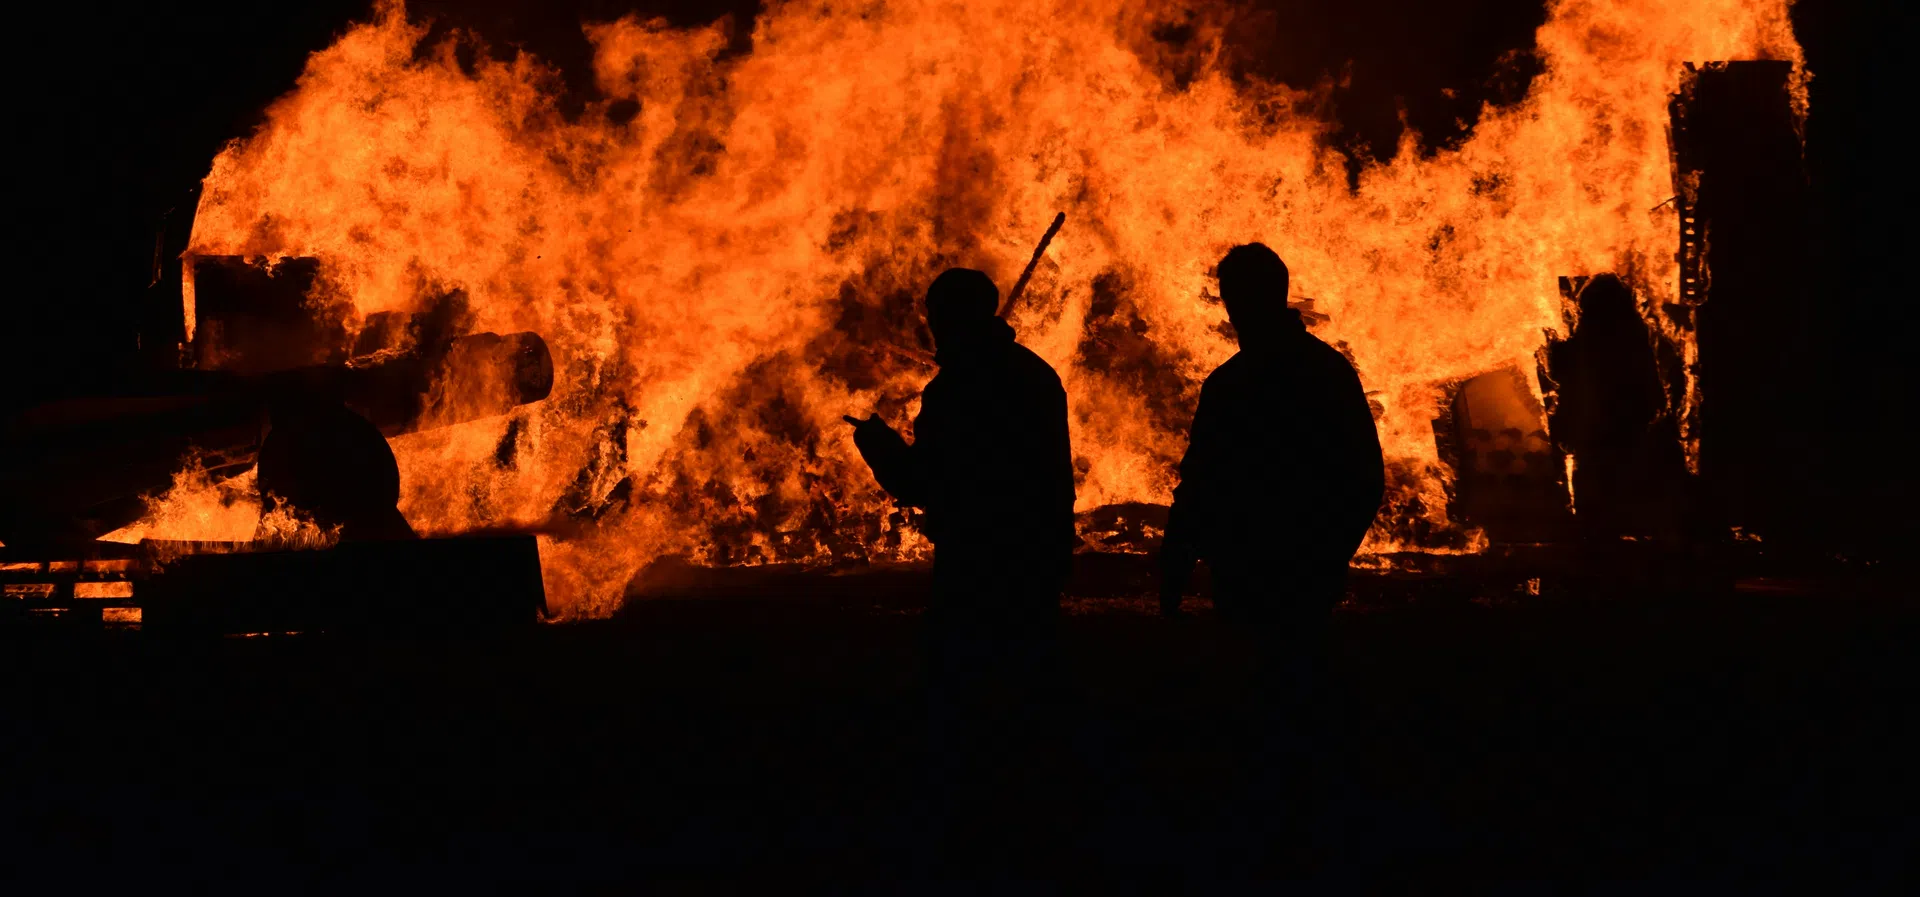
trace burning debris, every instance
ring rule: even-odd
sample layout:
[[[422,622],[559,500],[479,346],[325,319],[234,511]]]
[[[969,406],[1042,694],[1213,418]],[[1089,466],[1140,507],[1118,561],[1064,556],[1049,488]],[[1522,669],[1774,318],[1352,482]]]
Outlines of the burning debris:
[[[1232,352],[1209,266],[1228,245],[1261,239],[1292,263],[1316,333],[1353,360],[1372,402],[1389,468],[1389,499],[1364,550],[1474,551],[1491,537],[1526,541],[1564,526],[1565,450],[1531,373],[1549,339],[1582,340],[1563,317],[1557,274],[1614,272],[1677,359],[1661,386],[1692,405],[1699,366],[1690,323],[1660,312],[1695,302],[1693,257],[1672,248],[1699,210],[1671,196],[1667,102],[1687,61],[1755,57],[1779,60],[1782,91],[1801,97],[1805,75],[1782,1],[1726,0],[1651,11],[1602,2],[1555,5],[1536,38],[1541,71],[1522,100],[1485,109],[1459,145],[1357,166],[1330,143],[1312,92],[1231,75],[1217,29],[1185,28],[1176,62],[1162,52],[1171,3],[892,5],[860,13],[806,1],[774,5],[754,21],[750,53],[730,51],[723,25],[684,30],[632,18],[588,26],[601,105],[563,116],[538,59],[460,61],[456,39],[436,42],[393,1],[312,58],[296,89],[268,108],[263,126],[214,159],[185,250],[190,359],[237,384],[263,366],[304,363],[336,393],[376,379],[385,405],[357,409],[393,440],[401,511],[420,532],[540,531],[547,583],[563,615],[608,614],[646,563],[673,554],[715,564],[856,562],[923,555],[915,523],[873,488],[838,422],[850,409],[909,419],[930,345],[914,301],[934,270],[964,264],[1028,286],[1009,321],[1061,374],[1069,394],[1078,494],[1089,545],[1151,545],[1153,515],[1101,511],[1165,506],[1200,376]],[[223,426],[256,439],[198,446],[209,473],[243,471],[257,449],[257,412],[216,403]],[[199,485],[169,491],[142,532],[157,537],[199,538],[168,506],[204,500]],[[1030,242],[1054,209],[1073,221],[1036,254]],[[180,453],[138,479],[160,489]],[[991,53],[936,34],[992,41]]]
[[[205,316],[193,348],[209,367],[156,372],[129,378],[111,390],[47,398],[10,416],[0,458],[0,539],[15,550],[79,546],[133,522],[141,515],[145,495],[173,486],[205,487],[253,469],[257,457],[292,438],[288,425],[302,409],[335,408],[363,423],[384,452],[383,438],[495,415],[546,396],[552,385],[551,359],[538,334],[436,334],[404,346],[348,358],[340,334],[297,314],[259,314],[276,296],[297,303],[308,290],[283,287],[285,279],[311,280],[312,261],[300,260],[257,275],[256,302],[235,300],[230,307],[248,309],[246,317]],[[183,459],[205,471],[206,477],[175,477]],[[199,268],[252,270],[234,260]],[[154,533],[162,536],[205,538],[205,533]],[[271,482],[258,492],[269,511]],[[164,505],[151,513],[163,521],[172,512]]]

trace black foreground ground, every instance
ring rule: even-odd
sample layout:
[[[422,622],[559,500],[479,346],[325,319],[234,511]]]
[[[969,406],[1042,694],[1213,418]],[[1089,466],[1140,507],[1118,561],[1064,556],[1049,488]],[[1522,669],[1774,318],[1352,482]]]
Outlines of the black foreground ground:
[[[550,625],[514,637],[377,639],[319,635],[179,640],[138,632],[6,631],[4,637],[4,843],[11,875],[79,891],[109,877],[258,892],[448,888],[526,893],[597,884],[698,883],[669,893],[764,893],[862,881],[893,893],[924,874],[917,771],[922,757],[913,577],[874,575],[861,586],[802,596],[759,582],[742,594],[636,601],[614,621]],[[1094,893],[1220,893],[1235,876],[1284,874],[1402,894],[1486,881],[1739,879],[1772,884],[1818,873],[1823,893],[1895,891],[1920,844],[1915,697],[1920,607],[1884,575],[1660,587],[1623,581],[1516,595],[1374,577],[1335,618],[1332,746],[1343,772],[1312,847],[1248,844],[1234,798],[1251,759],[1228,734],[1246,709],[1239,686],[1244,665],[1208,618],[1163,622],[1136,600],[1076,601],[1062,628],[1079,703],[1071,725],[1101,755],[1058,783],[1069,803],[1016,872]]]

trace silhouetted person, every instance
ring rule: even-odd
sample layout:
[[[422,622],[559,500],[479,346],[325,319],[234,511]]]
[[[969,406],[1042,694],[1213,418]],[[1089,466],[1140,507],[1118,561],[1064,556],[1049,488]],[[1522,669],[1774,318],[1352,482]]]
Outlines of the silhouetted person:
[[[1175,614],[1196,559],[1205,559],[1212,575],[1218,616],[1251,641],[1262,677],[1257,690],[1264,735],[1254,743],[1260,770],[1296,774],[1309,762],[1302,739],[1310,729],[1330,610],[1342,596],[1348,564],[1376,515],[1384,490],[1384,464],[1370,407],[1354,368],[1340,353],[1306,331],[1297,312],[1286,307],[1289,271],[1272,249],[1257,243],[1234,247],[1217,266],[1220,290],[1241,349],[1204,381],[1162,551],[1162,607]],[[1283,786],[1270,780],[1263,796]]]
[[[397,508],[400,486],[397,462],[384,437],[372,423],[336,401],[286,401],[272,411],[272,427],[258,454],[257,477],[263,512],[272,511],[276,501],[282,501],[323,528],[338,527],[342,541],[409,539],[416,535]]]
[[[902,505],[923,508],[925,531],[934,544],[933,594],[927,620],[933,745],[947,798],[974,798],[972,780],[985,772],[1007,773],[1007,749],[1028,743],[1055,679],[1053,630],[1075,540],[1074,488],[1065,391],[1051,366],[1017,342],[1010,327],[996,315],[1000,293],[985,273],[969,269],[950,269],[935,279],[926,292],[927,319],[936,344],[939,372],[924,390],[911,445],[876,416],[855,423],[854,441],[881,485]]]
[[[1054,616],[1075,543],[1073,474],[1064,388],[1047,362],[1016,342],[1011,327],[995,315],[999,291],[984,272],[956,268],[944,272],[928,287],[927,320],[936,344],[939,373],[925,388],[911,446],[877,416],[856,423],[855,442],[880,483],[900,504],[925,509],[925,530],[935,546],[933,611],[942,618],[997,627],[1050,620]]]
[[[1548,370],[1557,384],[1557,401],[1549,424],[1552,437],[1574,460],[1572,479],[1576,523],[1589,538],[1612,538],[1624,535],[1676,536],[1687,482],[1677,426],[1668,411],[1647,326],[1634,306],[1632,292],[1614,276],[1596,278],[1579,293],[1579,319],[1571,337],[1550,347]]]
[[[1357,374],[1343,355],[1306,331],[1297,312],[1285,306],[1290,274],[1273,250],[1258,243],[1234,247],[1218,265],[1220,292],[1242,349],[1204,381],[1171,511],[1163,551],[1163,603],[1175,611],[1194,561],[1206,559],[1214,579],[1216,604],[1223,619],[1244,622],[1277,622],[1324,616],[1340,598],[1348,564],[1376,515],[1384,488],[1383,462],[1372,414]]]

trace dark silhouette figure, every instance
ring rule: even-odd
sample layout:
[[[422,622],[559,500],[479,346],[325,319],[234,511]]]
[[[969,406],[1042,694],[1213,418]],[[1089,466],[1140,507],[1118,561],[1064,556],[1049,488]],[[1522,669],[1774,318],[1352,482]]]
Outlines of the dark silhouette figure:
[[[1677,427],[1667,407],[1647,326],[1635,308],[1632,292],[1616,278],[1604,275],[1579,292],[1579,318],[1572,336],[1549,348],[1548,369],[1557,384],[1557,400],[1550,421],[1550,433],[1562,449],[1574,457],[1572,483],[1576,524],[1588,538],[1615,538],[1626,535],[1677,537],[1686,486],[1685,462]]]
[[[1372,522],[1384,492],[1383,461],[1370,408],[1354,368],[1340,353],[1306,331],[1297,312],[1285,306],[1290,274],[1278,256],[1261,243],[1234,247],[1218,265],[1220,292],[1242,349],[1204,382],[1163,546],[1163,607],[1175,612],[1194,562],[1205,559],[1215,580],[1216,604],[1223,618],[1247,622],[1293,621],[1326,614],[1340,597],[1348,564]]]
[[[324,528],[338,527],[342,541],[412,539],[416,535],[397,508],[400,484],[396,459],[382,434],[372,423],[336,401],[287,401],[272,410],[272,428],[259,450],[257,476],[263,511],[272,511],[275,501],[283,501]]]
[[[983,272],[953,268],[940,275],[927,290],[927,316],[936,344],[939,373],[925,388],[911,446],[877,416],[856,423],[854,441],[880,483],[900,504],[924,509],[926,532],[935,545],[933,612],[944,618],[992,626],[1028,625],[1054,616],[1075,543],[1073,474],[1064,389],[1050,365],[1015,340],[1011,327],[995,315],[999,291]]]
[[[1213,576],[1216,609],[1254,655],[1256,730],[1248,745],[1257,774],[1247,793],[1254,805],[1249,832],[1259,833],[1259,822],[1304,822],[1300,807],[1317,780],[1319,760],[1311,735],[1318,726],[1318,694],[1330,610],[1343,593],[1348,563],[1371,524],[1384,493],[1384,464],[1370,408],[1353,366],[1340,353],[1306,331],[1298,313],[1285,305],[1290,276],[1279,256],[1261,243],[1234,247],[1218,265],[1219,290],[1242,349],[1204,382],[1162,549],[1162,609],[1176,615],[1195,560],[1205,559]]]
[[[901,504],[925,509],[925,529],[935,546],[932,598],[927,620],[933,791],[937,818],[962,825],[961,844],[1004,837],[974,829],[1019,827],[1023,814],[990,807],[1002,797],[1035,795],[1006,777],[1028,772],[1053,715],[1047,711],[1058,681],[1054,628],[1075,541],[1073,477],[1065,392],[1057,375],[1045,361],[1016,342],[1011,328],[995,314],[999,292],[984,272],[952,268],[934,280],[926,295],[928,322],[936,343],[939,372],[924,390],[911,445],[875,416],[855,423],[854,441],[882,486]]]

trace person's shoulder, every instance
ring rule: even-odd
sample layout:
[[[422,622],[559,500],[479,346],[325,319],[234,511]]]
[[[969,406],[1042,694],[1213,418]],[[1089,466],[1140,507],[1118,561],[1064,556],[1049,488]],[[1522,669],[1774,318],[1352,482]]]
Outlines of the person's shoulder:
[[[1246,380],[1252,373],[1252,362],[1247,353],[1242,350],[1234,354],[1208,374],[1202,383],[1203,392],[1210,387],[1216,390]]]
[[[1343,371],[1347,374],[1357,376],[1357,372],[1351,360],[1341,351],[1313,334],[1306,334],[1310,356],[1314,362],[1329,369]]]
[[[1043,358],[1022,344],[1015,341],[1012,345],[1011,354],[1013,364],[1023,375],[1045,380],[1056,386],[1061,386],[1061,381],[1055,369]]]
[[[1250,370],[1255,364],[1256,360],[1250,352],[1241,350],[1236,352],[1220,365],[1209,375],[1209,379],[1216,376],[1229,377],[1240,375]]]

